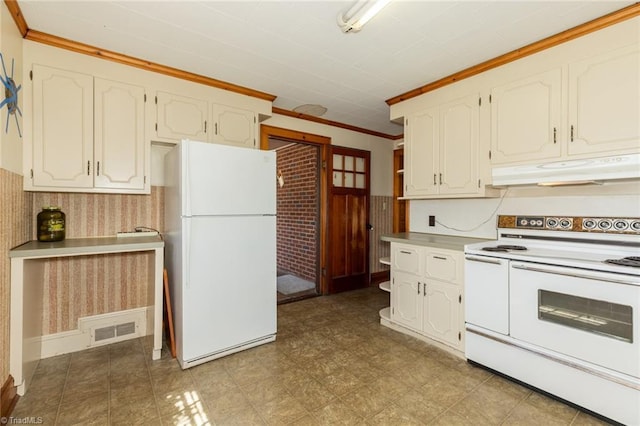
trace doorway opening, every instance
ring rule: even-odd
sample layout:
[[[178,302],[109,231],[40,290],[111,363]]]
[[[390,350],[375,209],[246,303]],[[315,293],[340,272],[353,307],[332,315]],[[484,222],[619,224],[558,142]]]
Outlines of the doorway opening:
[[[277,168],[277,217],[276,221],[277,237],[277,298],[278,304],[286,303],[322,294],[322,222],[321,217],[323,198],[323,145],[308,140],[308,135],[262,125],[261,148],[275,151]]]

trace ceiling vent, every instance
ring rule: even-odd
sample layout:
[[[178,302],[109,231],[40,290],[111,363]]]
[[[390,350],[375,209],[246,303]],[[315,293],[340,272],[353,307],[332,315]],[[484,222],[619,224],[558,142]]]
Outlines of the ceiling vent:
[[[299,113],[307,115],[316,116],[322,116],[327,112],[327,108],[321,105],[317,104],[305,104],[297,107],[293,109],[293,111]]]

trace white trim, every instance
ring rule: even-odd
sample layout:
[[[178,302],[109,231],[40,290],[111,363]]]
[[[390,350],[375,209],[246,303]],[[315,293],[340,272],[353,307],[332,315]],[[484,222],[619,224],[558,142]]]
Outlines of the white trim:
[[[40,355],[42,359],[83,350],[90,348],[153,334],[153,306],[144,307],[79,318],[77,329],[53,334],[45,335],[40,337],[41,345],[41,351]],[[136,332],[131,334],[114,338],[96,343],[92,340],[93,331],[98,328],[132,321],[136,321]]]

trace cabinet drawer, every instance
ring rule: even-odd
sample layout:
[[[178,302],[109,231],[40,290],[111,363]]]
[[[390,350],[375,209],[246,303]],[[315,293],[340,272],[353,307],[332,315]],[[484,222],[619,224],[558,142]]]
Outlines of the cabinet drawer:
[[[392,270],[396,271],[400,271],[416,275],[420,275],[422,270],[421,265],[421,259],[422,250],[414,246],[404,245],[392,244]]]
[[[462,263],[461,256],[457,254],[452,254],[445,252],[428,251],[426,255],[426,263],[425,272],[426,276],[432,278],[453,283],[461,283],[462,281],[461,273]]]

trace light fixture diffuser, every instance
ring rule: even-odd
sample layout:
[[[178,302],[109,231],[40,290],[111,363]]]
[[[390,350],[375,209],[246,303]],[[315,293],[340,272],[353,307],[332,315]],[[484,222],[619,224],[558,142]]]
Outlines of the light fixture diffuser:
[[[357,0],[355,4],[345,13],[339,14],[337,18],[338,25],[344,33],[359,32],[365,24],[384,8],[391,0]]]

